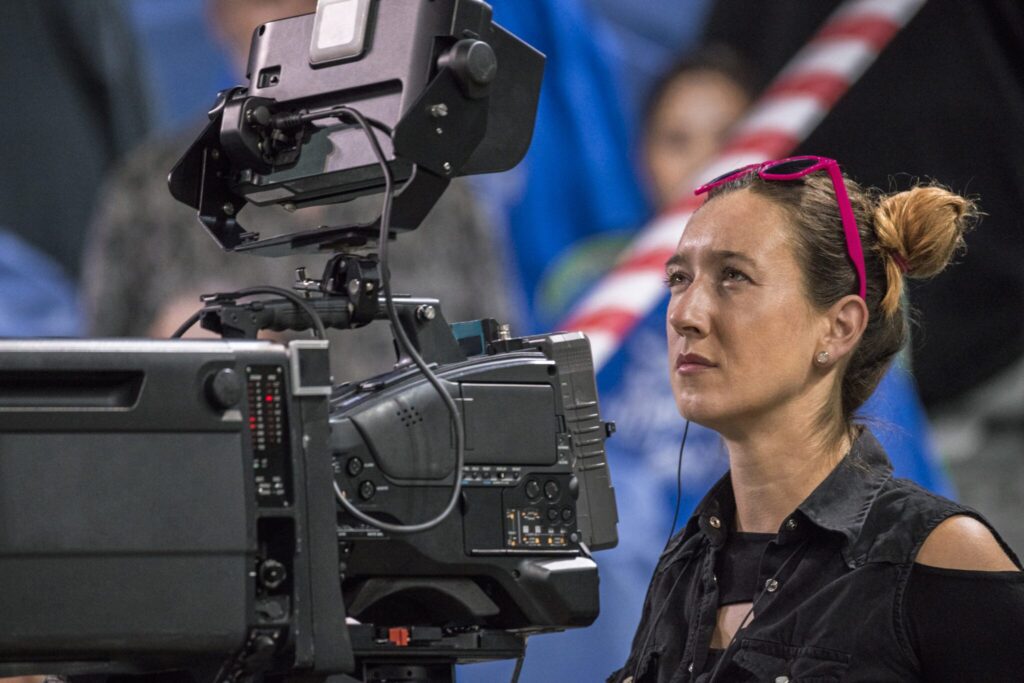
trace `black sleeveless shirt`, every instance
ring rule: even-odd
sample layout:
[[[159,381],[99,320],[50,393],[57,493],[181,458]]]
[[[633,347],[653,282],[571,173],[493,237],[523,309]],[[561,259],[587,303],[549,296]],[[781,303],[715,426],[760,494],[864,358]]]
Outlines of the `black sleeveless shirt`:
[[[908,585],[917,552],[931,531],[951,515],[966,514],[988,524],[977,512],[927,491],[910,481],[892,478],[892,465],[874,436],[865,429],[847,456],[783,524],[761,555],[755,585],[755,616],[721,655],[710,648],[721,598],[716,568],[734,522],[735,504],[728,474],[709,491],[683,530],[668,544],[655,570],[627,664],[608,679],[612,682],[674,683],[715,681],[773,681],[780,683],[803,681],[923,681],[922,646],[908,619]],[[1011,621],[1024,623],[1024,583],[1015,582],[1017,599],[1004,607],[1014,612]],[[1007,553],[1020,568],[1019,560],[992,529]]]

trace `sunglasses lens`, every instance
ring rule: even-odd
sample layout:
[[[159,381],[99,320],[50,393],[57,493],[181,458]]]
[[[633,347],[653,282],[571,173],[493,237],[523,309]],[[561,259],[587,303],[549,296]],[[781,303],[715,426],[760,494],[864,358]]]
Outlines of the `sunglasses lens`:
[[[785,160],[762,169],[762,175],[775,176],[790,175],[802,173],[819,164],[821,160],[814,158],[802,159]]]
[[[696,196],[710,191],[716,187],[734,178],[740,177],[746,173],[754,170],[758,166],[755,164],[735,169],[719,175],[701,186],[695,192]]]
[[[734,169],[725,173],[724,173],[705,183],[705,186],[712,186],[716,185],[720,183],[728,178],[735,176],[740,175],[744,169]]]

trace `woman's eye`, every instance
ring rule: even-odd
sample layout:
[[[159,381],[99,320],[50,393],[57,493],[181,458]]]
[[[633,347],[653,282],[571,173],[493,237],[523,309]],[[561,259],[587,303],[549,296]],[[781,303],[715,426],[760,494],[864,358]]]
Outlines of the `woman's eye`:
[[[663,281],[670,289],[679,285],[686,284],[689,280],[685,273],[678,271],[667,272]]]
[[[725,281],[738,282],[743,282],[750,281],[750,278],[744,273],[734,268],[727,267],[723,271],[723,278]]]

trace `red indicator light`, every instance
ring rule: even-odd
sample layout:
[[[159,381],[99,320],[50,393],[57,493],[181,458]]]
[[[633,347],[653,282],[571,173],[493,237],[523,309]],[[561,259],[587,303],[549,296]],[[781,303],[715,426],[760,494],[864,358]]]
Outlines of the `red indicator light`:
[[[272,402],[274,399],[273,395],[269,394],[265,397],[266,402]]]

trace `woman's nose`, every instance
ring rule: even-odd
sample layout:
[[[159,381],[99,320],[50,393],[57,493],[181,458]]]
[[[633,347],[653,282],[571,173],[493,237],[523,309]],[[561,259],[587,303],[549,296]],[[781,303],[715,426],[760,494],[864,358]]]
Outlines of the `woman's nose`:
[[[711,301],[709,296],[698,280],[694,280],[686,290],[672,296],[668,306],[668,323],[671,329],[681,336],[687,336],[702,337],[707,335],[710,328]]]

